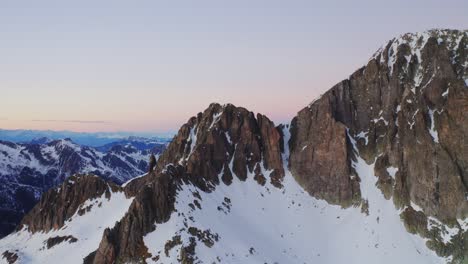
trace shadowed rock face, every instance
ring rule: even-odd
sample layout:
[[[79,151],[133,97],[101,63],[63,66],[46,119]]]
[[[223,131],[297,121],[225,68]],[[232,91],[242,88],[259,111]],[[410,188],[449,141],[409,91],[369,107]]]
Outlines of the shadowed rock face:
[[[239,107],[229,104],[222,106],[218,104],[211,104],[206,110],[195,117],[190,118],[188,122],[181,127],[178,133],[158,160],[155,170],[157,174],[165,169],[167,165],[171,164],[185,167],[185,174],[199,187],[206,191],[211,189],[221,180],[227,184],[229,184],[233,176],[236,176],[241,180],[245,180],[248,172],[259,171],[261,166],[268,174],[264,177],[269,177],[272,182],[279,186],[284,173],[281,155],[282,136],[280,130],[266,117],[260,114],[256,116],[244,108]],[[141,186],[151,181],[152,177],[145,177],[129,184],[128,188],[137,190]],[[231,165],[235,175],[232,175],[228,169]]]
[[[143,236],[148,233],[154,231],[156,223],[161,223],[167,221],[174,210],[174,204],[176,191],[181,172],[171,166],[157,176],[151,175],[155,179],[149,184],[144,186],[136,196],[124,218],[116,224],[114,228],[105,230],[98,249],[93,254],[94,256],[91,263],[125,263],[129,261],[141,260],[148,257],[147,249],[143,241]]]
[[[347,79],[335,86],[308,107],[301,110],[292,122],[292,129],[290,167],[299,183],[314,196],[324,199],[331,203],[346,204],[359,194],[356,181],[350,180],[350,142],[347,138],[346,129],[356,139],[360,154],[371,163],[378,157],[386,162],[378,162],[381,188],[389,189],[397,206],[409,205],[411,201],[423,208],[426,214],[448,221],[467,215],[468,209],[466,198],[467,193],[468,158],[465,144],[468,132],[468,91],[466,82],[468,78],[467,31],[433,31],[423,34],[407,34],[391,41],[374,55],[367,65],[354,73]],[[389,175],[382,173],[390,166],[398,169],[394,181],[388,181]]]
[[[348,139],[346,126],[342,123],[336,120],[333,115],[335,106],[334,101],[336,96],[332,93],[321,98],[309,107],[302,110],[298,114],[293,120],[291,124],[291,135],[290,146],[291,150],[290,159],[290,168],[295,178],[312,196],[326,200],[331,203],[340,204],[344,206],[348,206],[354,201],[358,201],[360,197],[359,182],[351,166],[352,150]]]

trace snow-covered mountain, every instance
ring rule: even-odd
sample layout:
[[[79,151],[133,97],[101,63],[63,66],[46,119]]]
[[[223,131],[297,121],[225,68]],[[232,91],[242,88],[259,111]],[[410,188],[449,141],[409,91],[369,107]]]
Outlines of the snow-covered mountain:
[[[167,143],[163,142],[150,144],[144,140],[146,148],[137,149],[133,145],[126,142],[114,144],[105,151],[100,151],[91,147],[81,146],[68,139],[60,140],[40,140],[46,144],[19,144],[0,140],[0,210],[2,217],[0,224],[0,235],[4,235],[11,231],[21,219],[23,215],[31,209],[39,199],[42,193],[52,187],[59,185],[68,177],[76,173],[90,173],[119,184],[123,183],[134,177],[147,172],[149,158],[151,153],[159,154],[165,147]],[[133,140],[134,144],[140,141]]]
[[[45,193],[38,204],[23,219],[18,230],[0,241],[1,262],[10,263],[60,263],[65,259],[70,263],[354,263],[466,263],[468,236],[468,158],[464,141],[468,134],[468,87],[466,81],[468,69],[468,31],[446,30],[434,30],[417,34],[406,34],[392,40],[376,53],[367,64],[300,111],[290,124],[276,126],[267,117],[230,104],[225,105],[213,104],[184,124],[148,174],[131,180],[120,187],[90,175],[73,176],[60,186]]]

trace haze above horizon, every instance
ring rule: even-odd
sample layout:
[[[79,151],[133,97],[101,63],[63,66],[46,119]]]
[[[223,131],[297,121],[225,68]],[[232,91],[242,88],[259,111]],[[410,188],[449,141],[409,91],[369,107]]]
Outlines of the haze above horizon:
[[[317,3],[313,1],[210,1],[184,2],[141,1],[131,3],[127,1],[87,1],[71,2],[59,1],[4,1],[0,3],[0,31],[2,38],[0,45],[0,88],[0,129],[68,130],[84,132],[129,131],[162,133],[176,130],[192,116],[206,108],[211,102],[230,103],[265,114],[277,123],[289,121],[301,108],[363,65],[383,43],[403,33],[439,28],[468,29],[468,2],[455,0],[443,1],[394,1],[390,4],[383,1],[331,1]]]

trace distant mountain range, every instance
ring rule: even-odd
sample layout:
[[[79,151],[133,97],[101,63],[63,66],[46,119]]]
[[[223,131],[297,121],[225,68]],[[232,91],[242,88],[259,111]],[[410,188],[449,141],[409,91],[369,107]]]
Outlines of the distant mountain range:
[[[166,138],[147,138],[141,137],[131,136],[126,138],[103,145],[95,148],[100,151],[106,152],[110,150],[114,147],[120,145],[131,146],[139,150],[149,150],[153,149],[153,152],[158,153],[162,151],[164,147],[170,140]]]
[[[68,138],[79,144],[93,147],[97,147],[116,142],[116,141],[125,140],[130,138],[137,139],[150,139],[153,141],[166,141],[174,135],[171,133],[165,133],[135,132],[101,132],[91,133],[81,132],[63,131],[41,130],[10,130],[0,129],[0,139],[17,143],[46,143],[54,140]]]
[[[117,184],[121,184],[147,171],[149,159],[152,152],[157,156],[163,151],[168,143],[168,139],[149,139],[141,137],[131,137],[108,143],[100,147],[95,148],[78,144],[69,139],[55,140],[45,137],[35,139],[28,143],[16,143],[8,141],[0,141],[0,213],[2,217],[0,221],[0,237],[12,231],[23,215],[31,209],[39,199],[42,193],[52,187],[59,185],[68,177],[76,173],[92,173]]]

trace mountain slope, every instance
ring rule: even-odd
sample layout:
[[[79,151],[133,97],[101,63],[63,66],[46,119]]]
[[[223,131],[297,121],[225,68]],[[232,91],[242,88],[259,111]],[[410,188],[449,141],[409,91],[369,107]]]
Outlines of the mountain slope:
[[[194,185],[183,185],[177,195],[175,208],[176,212],[168,222],[156,226],[156,230],[144,236],[144,242],[152,257],[145,260],[149,263],[176,263],[185,258],[197,263],[357,263],[362,263],[363,259],[370,263],[376,262],[383,263],[441,263],[445,261],[426,248],[422,239],[408,234],[391,202],[385,200],[376,187],[371,184],[366,185],[362,191],[372,201],[371,208],[380,208],[381,212],[373,209],[368,216],[362,213],[360,208],[352,208],[344,210],[338,206],[331,206],[324,202],[310,197],[296,182],[286,167],[286,174],[282,183],[283,188],[278,188],[267,181],[263,186],[254,180],[255,174],[250,172],[245,182],[234,176],[231,185],[221,184],[211,193],[200,192]],[[358,174],[368,181],[373,181],[372,168],[359,158],[355,164],[358,168]],[[268,171],[263,170],[263,175],[268,175]],[[191,251],[193,246],[193,254],[186,254]]]
[[[289,125],[276,126],[266,117],[232,105],[213,104],[183,125],[149,173],[126,183],[123,191],[131,202],[125,203],[125,212],[114,225],[104,224],[105,230],[95,228],[95,232],[102,235],[100,242],[80,240],[89,252],[70,259],[71,263],[317,263],[465,263],[468,258],[466,248],[468,236],[466,169],[468,158],[463,140],[468,132],[466,116],[468,98],[467,73],[468,31],[434,30],[418,34],[406,34],[389,42],[363,67],[298,113]],[[72,184],[68,189],[50,190],[42,200],[23,220],[21,230],[0,241],[0,249],[5,261],[24,263],[41,261],[52,262],[62,254],[53,249],[38,249],[58,232],[67,237],[66,230],[80,229],[81,223],[67,220],[82,208],[95,196],[86,193],[84,187]],[[57,203],[60,218],[41,209]],[[72,238],[63,238],[56,248],[67,248]],[[104,212],[111,208],[103,204],[90,209]],[[62,201],[74,201],[71,207]],[[27,238],[16,244],[17,237]]]

